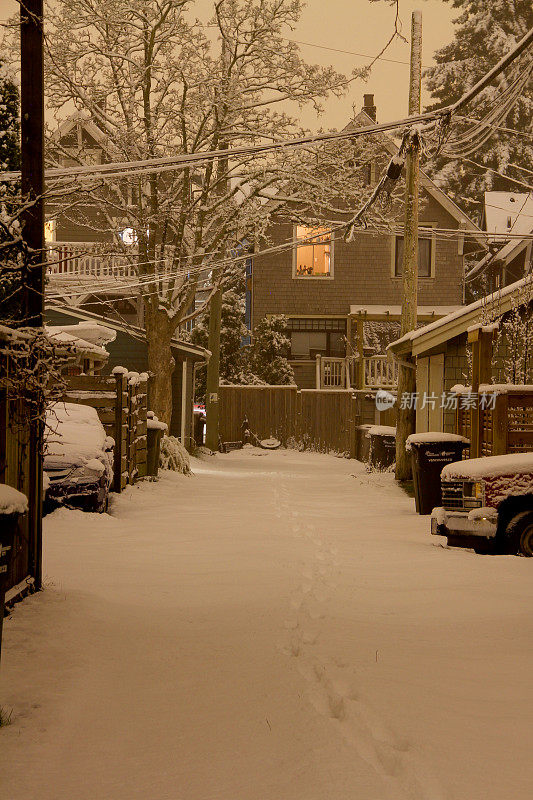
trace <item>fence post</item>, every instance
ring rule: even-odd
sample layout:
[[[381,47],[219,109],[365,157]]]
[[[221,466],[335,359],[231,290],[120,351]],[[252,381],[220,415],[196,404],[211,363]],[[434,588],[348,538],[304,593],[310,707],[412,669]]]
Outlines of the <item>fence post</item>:
[[[322,378],[321,359],[321,355],[317,353],[316,358],[316,388],[318,389],[322,388]]]
[[[508,443],[507,439],[508,427],[508,394],[498,394],[495,399],[495,406],[492,412],[492,455],[502,455],[508,453]]]
[[[302,395],[301,390],[297,390],[295,400],[295,422],[294,426],[295,430],[295,439],[297,447],[303,444],[303,434],[302,411]]]
[[[359,405],[357,396],[352,394],[351,397],[349,427],[349,454],[350,458],[355,459],[357,456],[357,429],[359,422],[358,417]]]
[[[147,402],[148,377],[144,372],[140,377],[140,381],[138,385],[137,406],[136,446],[136,461],[138,477],[146,477],[147,473]],[[141,440],[144,439],[144,445]]]
[[[114,491],[118,493],[122,492],[122,467],[123,445],[123,397],[125,378],[122,372],[114,373],[116,385],[115,388],[116,393],[115,404],[115,435],[114,464]]]

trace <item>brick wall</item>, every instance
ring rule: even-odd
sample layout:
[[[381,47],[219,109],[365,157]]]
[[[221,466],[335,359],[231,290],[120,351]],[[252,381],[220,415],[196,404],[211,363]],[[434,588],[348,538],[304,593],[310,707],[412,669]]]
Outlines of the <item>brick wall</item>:
[[[253,326],[267,314],[282,313],[289,315],[348,315],[351,304],[401,304],[401,279],[391,277],[392,236],[360,233],[351,244],[345,243],[340,236],[334,241],[333,278],[308,279],[292,277],[293,251],[255,257],[253,265]],[[462,303],[462,289],[463,259],[458,253],[457,239],[436,240],[435,277],[419,279],[419,305],[458,305]],[[457,228],[457,222],[433,198],[427,196],[421,214],[421,223],[432,223],[440,227]],[[291,222],[279,221],[269,231],[270,243],[277,246],[292,239],[293,229]]]

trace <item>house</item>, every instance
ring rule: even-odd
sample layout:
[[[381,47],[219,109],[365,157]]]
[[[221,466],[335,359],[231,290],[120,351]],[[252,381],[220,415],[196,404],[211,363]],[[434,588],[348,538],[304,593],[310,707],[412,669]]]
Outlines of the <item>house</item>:
[[[90,196],[76,194],[61,204],[50,201],[45,206],[45,236],[47,251],[47,298],[107,317],[115,317],[134,325],[142,324],[142,304],[138,295],[127,286],[138,278],[131,257],[135,251],[133,232],[126,225],[122,228],[113,203],[104,209],[103,204],[92,201]],[[117,159],[103,131],[93,121],[82,114],[74,114],[62,123],[54,133],[52,142],[48,149],[50,165],[64,167],[107,163]]]
[[[472,383],[472,375],[470,345],[479,340],[478,330],[491,334],[489,359],[491,370],[490,378],[496,383],[508,383],[505,377],[505,364],[511,356],[512,342],[502,329],[503,335],[495,336],[497,324],[502,325],[514,312],[529,315],[533,306],[533,276],[526,276],[520,280],[451,313],[431,324],[421,327],[390,344],[388,349],[396,359],[412,358],[416,360],[417,394],[416,417],[416,432],[435,431],[454,432],[456,415],[455,401],[451,397],[453,386]],[[528,383],[523,379],[510,382],[517,384]],[[531,372],[531,358],[528,368]]]
[[[87,310],[71,307],[65,304],[48,302],[45,309],[46,325],[60,327],[67,331],[81,321],[87,326],[96,323],[116,333],[115,337],[105,343],[109,357],[101,370],[102,375],[111,374],[114,367],[123,365],[132,371],[143,372],[148,371],[148,350],[145,332],[141,328],[110,318],[104,318]],[[173,407],[171,423],[169,429],[170,434],[177,437],[187,447],[191,447],[193,440],[193,413],[196,369],[207,360],[209,353],[203,348],[175,338],[172,343],[172,353],[176,364],[172,379],[172,393]]]
[[[466,280],[467,296],[473,300],[517,281],[531,270],[532,259],[533,207],[533,198],[530,193],[492,192],[485,192],[481,227],[488,233],[489,252],[467,271]]]
[[[398,336],[401,311],[403,237],[399,234],[375,233],[361,229],[351,242],[330,233],[328,227],[296,225],[288,212],[281,210],[275,217],[268,232],[269,243],[274,247],[293,241],[293,246],[281,252],[254,255],[252,274],[248,280],[251,323],[254,328],[263,317],[280,314],[288,316],[287,332],[291,341],[290,359],[298,386],[304,388],[356,385],[360,387],[395,386],[396,373],[386,354],[386,345]],[[424,323],[437,319],[460,307],[464,301],[464,256],[472,249],[486,249],[482,231],[422,171],[420,227],[425,229],[419,238],[419,320]],[[383,137],[383,150],[369,166],[368,176],[369,191],[375,183],[381,162],[385,163],[398,149],[392,139]],[[365,95],[365,105],[352,124],[356,126],[371,125],[376,119],[373,95]],[[361,349],[366,357],[363,370],[357,370],[352,356]]]

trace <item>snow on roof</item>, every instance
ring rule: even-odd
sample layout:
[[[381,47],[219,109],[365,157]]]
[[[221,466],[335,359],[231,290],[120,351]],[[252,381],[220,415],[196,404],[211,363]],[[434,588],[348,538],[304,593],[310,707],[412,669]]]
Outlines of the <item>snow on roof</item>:
[[[110,328],[92,321],[87,320],[71,325],[64,325],[48,326],[48,330],[61,330],[85,341],[91,343],[100,347],[116,339],[116,330]]]
[[[503,234],[511,232],[515,234],[527,234],[533,231],[533,195],[529,193],[516,193],[497,191],[492,191],[484,193],[484,204],[485,228],[488,233]]]
[[[443,480],[466,479],[472,480],[518,474],[533,473],[533,453],[519,453],[504,455],[476,458],[455,462],[444,467],[440,475]]]
[[[401,305],[376,305],[366,304],[364,305],[350,305],[350,314],[354,315],[362,313],[369,315],[377,315],[381,316],[388,315],[401,317]],[[418,306],[418,316],[443,316],[463,307],[454,305],[452,306]]]
[[[46,309],[79,319],[98,323],[102,322],[106,328],[128,334],[140,341],[146,341],[146,334],[145,330],[141,328],[122,321],[100,316],[92,312],[77,308],[71,307],[64,303],[51,301],[46,301]],[[207,349],[195,344],[181,340],[177,337],[173,337],[171,341],[172,347],[198,357],[208,360],[211,354]]]
[[[397,352],[408,350],[410,344],[415,354],[415,344],[419,353],[423,340],[431,338],[432,346],[440,342],[432,341],[436,338],[444,341],[467,331],[470,326],[477,322],[483,309],[490,310],[492,306],[497,307],[500,316],[511,308],[512,297],[533,280],[533,276],[529,275],[501,289],[466,306],[461,307],[442,318],[410,332],[390,344],[387,349]]]
[[[87,354],[102,360],[107,360],[110,354],[103,348],[96,345],[77,336],[67,332],[61,327],[51,326],[47,326],[46,329],[50,341],[56,345],[64,345],[74,349],[77,354]]]
[[[26,496],[11,486],[6,484],[0,484],[0,514],[8,515],[15,514],[24,514],[28,509],[28,502]]]

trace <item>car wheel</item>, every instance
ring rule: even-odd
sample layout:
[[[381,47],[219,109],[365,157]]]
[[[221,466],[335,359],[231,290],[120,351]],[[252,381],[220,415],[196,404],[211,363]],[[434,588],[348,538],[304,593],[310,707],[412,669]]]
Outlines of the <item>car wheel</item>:
[[[509,523],[506,530],[506,536],[512,549],[511,552],[518,553],[528,557],[533,557],[533,511],[527,511],[517,514]]]

